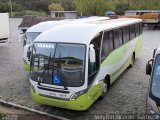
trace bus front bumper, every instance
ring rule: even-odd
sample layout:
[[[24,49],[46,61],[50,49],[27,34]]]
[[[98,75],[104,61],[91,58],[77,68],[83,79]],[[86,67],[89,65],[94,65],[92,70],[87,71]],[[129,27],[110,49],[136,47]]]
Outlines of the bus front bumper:
[[[31,91],[32,97],[34,101],[40,104],[52,106],[63,108],[74,110],[79,111],[83,111],[88,109],[89,107],[87,103],[87,94],[85,94],[79,97],[75,100],[61,100],[53,98],[45,97],[47,96],[42,96],[38,94],[31,89]]]
[[[24,65],[22,66],[24,66],[24,70],[29,71],[30,71],[30,65],[28,64],[24,61]]]

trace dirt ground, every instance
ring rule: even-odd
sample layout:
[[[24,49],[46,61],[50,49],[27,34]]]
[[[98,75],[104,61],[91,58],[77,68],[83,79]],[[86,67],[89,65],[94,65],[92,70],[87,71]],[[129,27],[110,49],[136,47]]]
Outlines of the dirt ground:
[[[20,109],[8,107],[3,105],[0,105],[0,120],[57,120],[57,119],[49,117],[42,115],[27,111]]]

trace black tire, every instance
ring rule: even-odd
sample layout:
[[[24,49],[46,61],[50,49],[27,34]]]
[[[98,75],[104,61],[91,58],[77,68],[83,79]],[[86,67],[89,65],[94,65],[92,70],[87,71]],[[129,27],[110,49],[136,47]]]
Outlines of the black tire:
[[[135,60],[135,55],[133,53],[132,57],[132,61],[129,67],[130,68],[132,68],[134,64]]]
[[[104,98],[107,92],[109,87],[106,80],[103,81],[103,85],[102,94],[100,98],[102,98],[100,99]]]

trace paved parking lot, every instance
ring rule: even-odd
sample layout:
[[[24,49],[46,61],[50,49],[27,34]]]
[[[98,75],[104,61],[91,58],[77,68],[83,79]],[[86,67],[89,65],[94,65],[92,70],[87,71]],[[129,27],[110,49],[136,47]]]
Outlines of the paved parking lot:
[[[0,99],[18,104],[39,110],[44,111],[56,115],[72,119],[93,119],[95,118],[94,114],[141,114],[145,113],[146,109],[146,98],[148,85],[148,81],[149,77],[145,75],[145,65],[148,60],[152,57],[153,49],[160,46],[160,41],[159,39],[160,31],[156,30],[144,30],[144,40],[142,52],[141,56],[136,60],[134,65],[131,69],[127,69],[111,87],[107,94],[103,100],[99,100],[90,107],[91,108],[84,112],[77,112],[64,109],[46,106],[39,105],[33,102],[31,97],[28,76],[29,76],[29,72],[24,71],[23,68],[22,51],[23,53],[22,43],[19,43],[18,38],[19,32],[17,27],[20,23],[22,19],[10,19],[11,35],[11,39],[9,40],[11,43],[0,45]]]

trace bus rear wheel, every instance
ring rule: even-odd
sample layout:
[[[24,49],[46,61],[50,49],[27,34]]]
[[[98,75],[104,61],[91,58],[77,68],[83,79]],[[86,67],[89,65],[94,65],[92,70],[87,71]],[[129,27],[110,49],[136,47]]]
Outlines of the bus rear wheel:
[[[134,64],[135,59],[135,55],[134,52],[131,59],[131,63],[129,67],[130,68],[132,68]]]

